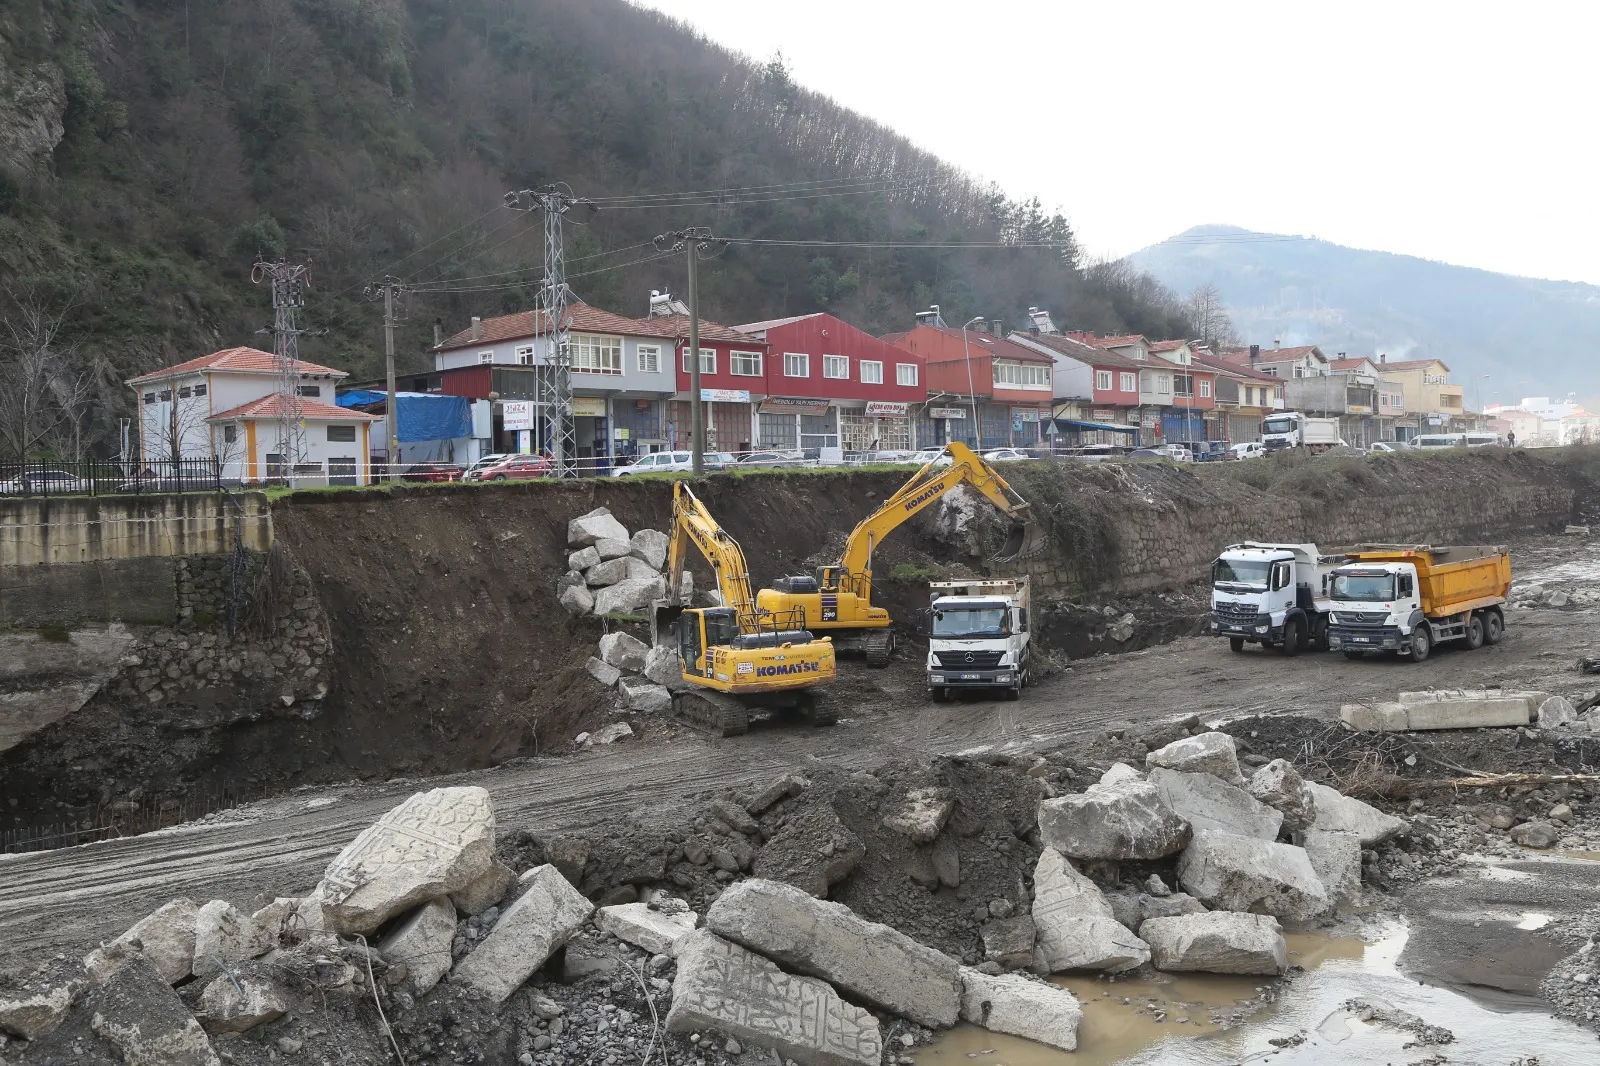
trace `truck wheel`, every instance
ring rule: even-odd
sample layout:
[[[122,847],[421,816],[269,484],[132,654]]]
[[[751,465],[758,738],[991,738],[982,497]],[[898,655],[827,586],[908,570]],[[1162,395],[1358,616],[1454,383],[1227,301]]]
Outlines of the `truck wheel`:
[[[1418,663],[1425,661],[1430,655],[1432,648],[1431,635],[1425,625],[1419,625],[1413,632],[1410,639],[1409,654],[1411,661]]]
[[[893,644],[891,631],[887,629],[868,631],[863,638],[863,643],[866,661],[869,666],[879,668],[887,666],[892,656]]]
[[[1364,658],[1364,652],[1357,650],[1345,650],[1343,653],[1345,658],[1352,660],[1360,660]]]
[[[1481,617],[1474,615],[1470,620],[1465,633],[1465,644],[1468,649],[1475,650],[1483,645],[1485,638],[1484,624]]]
[[[1229,637],[1229,644],[1231,651],[1235,653],[1242,653],[1244,649],[1245,641],[1243,637]]]
[[[1282,654],[1293,657],[1300,652],[1301,626],[1299,620],[1291,618],[1285,622],[1281,647]]]
[[[929,691],[929,695],[932,702],[940,703],[948,701],[948,690],[943,687],[932,687]]]
[[[1021,693],[1021,683],[1020,681],[1004,690],[1004,698],[1008,701],[1015,701],[1020,699]]]
[[[1483,616],[1484,624],[1484,643],[1490,645],[1498,644],[1503,638],[1504,620],[1499,610],[1496,608],[1486,611]]]

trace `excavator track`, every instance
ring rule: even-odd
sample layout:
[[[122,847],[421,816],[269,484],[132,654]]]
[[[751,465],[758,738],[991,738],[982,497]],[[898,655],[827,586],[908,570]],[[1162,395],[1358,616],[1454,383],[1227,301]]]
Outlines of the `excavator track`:
[[[833,701],[821,699],[816,692],[804,692],[797,697],[796,708],[801,717],[815,727],[832,726],[838,722],[837,706]]]
[[[893,631],[886,629],[870,630],[864,633],[862,640],[866,661],[869,666],[881,668],[889,664],[894,648]]]
[[[698,729],[719,737],[743,736],[749,729],[749,710],[737,699],[717,693],[692,691],[673,695],[672,703],[674,717]]]

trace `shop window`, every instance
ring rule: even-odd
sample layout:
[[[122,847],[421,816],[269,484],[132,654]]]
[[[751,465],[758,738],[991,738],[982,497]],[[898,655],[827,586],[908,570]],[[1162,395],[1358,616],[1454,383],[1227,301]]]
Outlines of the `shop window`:
[[[797,416],[792,414],[776,414],[760,413],[758,417],[758,447],[765,449],[793,449],[798,447],[799,433]]]
[[[861,382],[865,384],[883,384],[883,365],[881,361],[863,360],[859,364]]]

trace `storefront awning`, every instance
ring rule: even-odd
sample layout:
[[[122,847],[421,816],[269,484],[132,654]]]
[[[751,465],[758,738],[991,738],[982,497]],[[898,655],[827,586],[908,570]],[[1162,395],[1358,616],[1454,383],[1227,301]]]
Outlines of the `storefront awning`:
[[[1055,418],[1054,422],[1056,426],[1084,430],[1097,430],[1119,432],[1136,433],[1139,427],[1130,425],[1100,423],[1087,421],[1062,418]]]

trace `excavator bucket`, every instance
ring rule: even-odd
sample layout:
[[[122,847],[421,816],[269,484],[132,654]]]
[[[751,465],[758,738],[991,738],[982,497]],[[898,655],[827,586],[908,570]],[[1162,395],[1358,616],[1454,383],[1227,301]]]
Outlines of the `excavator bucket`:
[[[1036,520],[1029,511],[1022,514],[1022,520],[1014,524],[1008,534],[1007,541],[995,559],[1002,561],[1030,558],[1042,554],[1048,546],[1048,535],[1044,524]]]
[[[678,638],[676,627],[678,618],[682,615],[684,608],[681,603],[670,599],[658,599],[652,602],[651,624],[651,646],[666,646],[676,647]]]

